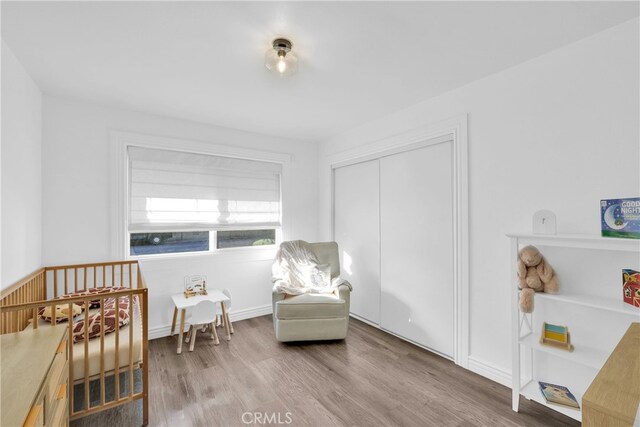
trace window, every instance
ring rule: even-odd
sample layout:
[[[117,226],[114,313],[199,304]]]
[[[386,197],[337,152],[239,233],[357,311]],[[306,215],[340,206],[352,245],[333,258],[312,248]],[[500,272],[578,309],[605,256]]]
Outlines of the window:
[[[134,256],[158,254],[213,251],[218,249],[253,246],[274,245],[281,223],[281,197],[280,184],[282,167],[279,163],[158,149],[129,146],[127,150],[128,158],[128,189],[129,199],[128,210],[129,254]]]
[[[195,232],[186,232],[146,233],[130,233],[130,255],[144,255],[168,253],[200,252],[209,251],[209,232],[205,231],[197,231]]]
[[[217,231],[216,248],[225,248],[251,246],[255,246],[274,245],[276,241],[275,229],[265,229],[263,230],[247,230],[225,231]]]

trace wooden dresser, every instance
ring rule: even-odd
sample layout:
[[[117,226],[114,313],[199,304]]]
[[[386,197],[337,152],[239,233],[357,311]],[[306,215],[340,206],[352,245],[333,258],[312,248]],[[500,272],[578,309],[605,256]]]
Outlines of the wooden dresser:
[[[582,399],[582,421],[584,426],[606,426],[610,427],[623,426],[633,426],[640,402],[640,323],[632,323],[627,331],[589,387]]]
[[[68,426],[68,387],[67,324],[57,326],[35,329],[28,329],[24,331],[0,336],[1,349],[0,360],[0,406],[0,426]]]

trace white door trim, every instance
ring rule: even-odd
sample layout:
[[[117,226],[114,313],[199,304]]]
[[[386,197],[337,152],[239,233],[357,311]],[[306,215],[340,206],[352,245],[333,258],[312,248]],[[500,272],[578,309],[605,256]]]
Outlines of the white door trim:
[[[467,115],[463,114],[446,120],[424,126],[374,141],[365,141],[362,145],[328,156],[331,173],[330,189],[331,193],[331,229],[334,236],[334,170],[339,167],[375,159],[451,140],[453,144],[454,212],[454,362],[468,369],[469,343],[469,247],[468,214],[468,150]]]

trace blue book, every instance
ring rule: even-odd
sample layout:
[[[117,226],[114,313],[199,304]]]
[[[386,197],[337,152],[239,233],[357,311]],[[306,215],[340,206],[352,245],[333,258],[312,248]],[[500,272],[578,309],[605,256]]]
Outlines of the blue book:
[[[557,385],[543,382],[539,382],[539,387],[541,392],[547,403],[556,404],[579,409],[580,407],[576,399],[567,387]]]

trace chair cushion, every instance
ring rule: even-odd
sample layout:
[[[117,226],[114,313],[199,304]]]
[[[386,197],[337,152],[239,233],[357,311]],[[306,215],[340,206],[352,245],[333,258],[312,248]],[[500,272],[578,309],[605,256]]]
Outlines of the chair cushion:
[[[288,296],[283,300],[276,303],[276,311],[275,316],[279,319],[316,319],[339,318],[344,318],[346,310],[345,301],[341,299],[335,294],[305,294],[294,296]]]
[[[329,264],[331,269],[331,279],[340,276],[340,270],[339,255],[338,246],[336,242],[321,242],[319,243],[310,243],[311,248],[316,255],[319,264]]]

